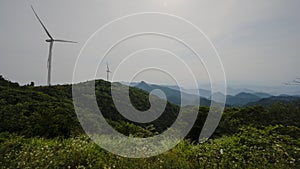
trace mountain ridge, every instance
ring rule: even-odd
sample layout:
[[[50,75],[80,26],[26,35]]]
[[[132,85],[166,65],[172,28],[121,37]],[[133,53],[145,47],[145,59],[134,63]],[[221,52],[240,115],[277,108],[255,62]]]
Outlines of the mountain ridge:
[[[284,102],[293,101],[297,99],[297,96],[285,95],[274,96],[266,92],[258,92],[250,90],[246,90],[238,93],[234,95],[227,95],[226,98],[226,105],[229,106],[235,106],[242,107],[252,105],[261,105],[261,102],[269,102],[274,103],[283,101]],[[161,85],[155,84],[150,84],[144,81],[143,81],[139,83],[131,83],[136,87],[145,90],[145,91],[150,92],[155,89],[161,89],[170,98],[167,100],[175,104],[180,105],[180,92],[184,93],[183,94],[183,98],[187,98],[191,95],[193,95],[190,93],[196,92],[198,92],[192,89],[186,89],[176,86]],[[202,102],[201,106],[210,106],[211,99],[212,97],[210,91],[203,89],[199,89],[201,97],[200,97]],[[218,98],[218,95],[222,97],[226,97],[220,92],[215,92],[217,93],[213,93],[214,97]],[[201,91],[205,93],[206,97],[202,97],[201,92]],[[286,96],[284,100],[282,96]],[[266,105],[270,105],[272,104],[268,104]],[[251,93],[248,92],[250,91]]]

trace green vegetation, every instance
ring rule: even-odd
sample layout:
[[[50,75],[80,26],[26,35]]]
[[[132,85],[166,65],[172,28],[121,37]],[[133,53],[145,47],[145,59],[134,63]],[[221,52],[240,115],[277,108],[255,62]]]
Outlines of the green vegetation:
[[[200,107],[196,122],[186,139],[171,150],[161,155],[144,159],[132,159],[116,156],[99,147],[86,136],[79,123],[75,114],[72,99],[72,85],[60,85],[48,87],[34,87],[34,83],[24,86],[20,86],[16,83],[9,82],[0,76],[0,168],[133,168],[300,168],[300,102],[286,103],[276,103],[269,107],[226,108],[219,126],[210,140],[201,144],[197,143],[200,132],[209,111],[209,107]],[[110,93],[110,83],[100,80],[96,80],[96,93],[98,105],[107,121],[119,132],[136,137],[148,137],[162,132],[172,124],[177,115],[179,108],[175,105],[168,103],[165,111],[161,117],[152,123],[143,124],[133,123],[122,117],[115,108]],[[130,88],[130,95],[133,105],[140,110],[145,110],[149,108],[148,93],[140,89]]]
[[[288,135],[283,135],[278,132],[283,129],[286,130],[283,126],[274,126],[261,129],[250,127],[241,128],[239,133],[235,134],[230,137],[225,136],[221,138],[210,140],[202,144],[193,144],[188,141],[184,141],[179,144],[173,149],[161,155],[145,159],[130,159],[117,156],[107,152],[96,145],[85,136],[81,136],[67,139],[57,139],[30,138],[26,139],[21,137],[4,133],[1,135],[0,152],[2,155],[0,165],[15,168],[68,168],[131,168],[295,168],[299,167],[300,149],[300,138],[293,138]]]

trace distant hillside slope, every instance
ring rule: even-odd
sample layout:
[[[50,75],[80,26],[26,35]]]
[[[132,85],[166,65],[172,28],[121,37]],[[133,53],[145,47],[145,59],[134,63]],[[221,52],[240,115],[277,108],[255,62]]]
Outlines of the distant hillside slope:
[[[169,87],[167,88],[173,89],[178,91],[182,90],[181,91],[188,94],[192,94],[198,92],[199,92],[200,96],[204,98],[209,99],[211,96],[211,92],[210,90],[202,89],[191,89],[181,88],[177,86],[169,86],[165,85],[164,87]]]
[[[261,105],[265,104],[265,106],[269,106],[276,102],[282,102],[287,103],[296,99],[298,97],[295,95],[283,95],[287,97],[285,99],[282,95],[278,97],[266,92],[261,91],[259,92],[245,88],[241,89],[236,89],[228,86],[227,91],[226,102],[226,106],[235,107],[242,107],[250,105]],[[172,86],[155,84],[151,84],[144,82],[136,83],[138,82],[129,83],[121,82],[126,85],[134,86],[143,90],[149,92],[155,89],[160,89],[166,94],[168,101],[177,105],[180,105],[181,101],[180,100],[180,92],[182,92],[182,96],[184,100],[193,104],[193,100],[190,99],[193,94],[191,93],[199,92],[201,100],[201,106],[210,106],[211,100],[213,101],[211,91],[203,89],[187,89],[176,86]],[[225,94],[218,92],[213,93],[214,98],[224,97]]]
[[[261,98],[268,98],[274,96],[268,93],[262,92],[254,92],[256,93],[252,93],[252,94],[257,96]]]
[[[266,107],[271,106],[276,103],[278,102],[281,103],[292,103],[297,102],[300,98],[299,96],[291,96],[287,95],[273,96],[266,93],[252,93],[254,94],[246,93],[241,93],[235,96],[227,96],[227,105],[243,107],[246,106],[264,106]]]
[[[293,96],[283,95],[281,96],[274,96],[267,98],[260,99],[260,100],[248,103],[247,106],[263,106],[268,107],[266,106],[271,106],[276,103],[294,103],[300,100],[300,97],[298,96]]]
[[[243,93],[245,92],[241,93],[240,93],[234,96],[228,95],[226,101],[227,104],[233,106],[243,106],[250,102],[252,102],[260,100],[261,98],[253,94],[247,93]]]
[[[181,105],[181,98],[183,99],[185,103],[192,103],[188,105],[197,105],[197,104],[193,98],[198,97],[200,96],[197,96],[183,92],[180,92],[179,89],[170,88],[162,85],[148,84],[145,82],[143,81],[141,82],[134,87],[141,89],[145,91],[150,92],[155,89],[159,89],[163,91],[164,92],[166,96],[168,101],[177,105]],[[210,106],[211,102],[211,101],[205,98],[201,97],[200,98],[200,105],[203,106]],[[187,105],[182,105],[185,106]]]

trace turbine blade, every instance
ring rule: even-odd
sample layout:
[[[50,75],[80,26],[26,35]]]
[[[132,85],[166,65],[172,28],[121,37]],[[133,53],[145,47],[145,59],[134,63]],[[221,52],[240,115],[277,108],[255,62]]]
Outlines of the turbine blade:
[[[56,42],[61,42],[74,43],[78,43],[78,42],[66,40],[53,40]]]
[[[35,11],[32,5],[31,7],[36,17],[44,29],[50,39],[53,39],[49,32],[46,28],[44,24],[43,24],[41,20]]]

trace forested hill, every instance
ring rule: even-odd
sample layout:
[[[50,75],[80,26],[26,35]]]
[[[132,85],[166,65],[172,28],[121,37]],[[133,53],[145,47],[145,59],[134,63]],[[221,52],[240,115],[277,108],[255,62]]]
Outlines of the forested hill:
[[[23,86],[9,81],[0,76],[0,132],[6,131],[26,136],[41,136],[49,138],[60,136],[67,137],[83,133],[75,113],[72,98],[72,85],[39,86],[35,87],[33,83]],[[264,107],[226,108],[221,122],[214,135],[215,137],[227,134],[232,134],[236,132],[238,128],[245,125],[258,126],[264,126],[280,124],[287,126],[293,126],[300,127],[299,102],[295,101],[294,103],[288,104],[284,104],[278,103],[270,107]],[[123,130],[119,123],[131,125],[138,128],[132,131],[139,130],[143,133],[145,128],[152,128],[153,132],[161,133],[171,125],[177,117],[179,107],[171,103],[167,103],[166,109],[160,117],[154,121],[150,123],[141,124],[132,122],[126,119],[116,110],[111,95],[111,83],[103,80],[96,80],[95,83],[97,102],[104,117],[113,125],[119,126],[119,130]],[[149,93],[143,90],[132,87],[130,87],[130,99],[135,108],[139,110],[148,110],[150,106],[149,99]],[[196,140],[199,135],[209,110],[209,107],[202,107],[199,111],[198,118],[188,138]],[[124,131],[126,135],[132,132],[130,131]],[[118,84],[121,88],[124,85]]]
[[[26,136],[28,137],[35,136],[40,136],[49,138],[61,136],[66,137],[80,133],[81,129],[74,112],[73,104],[71,98],[71,89],[69,85],[46,87],[35,87],[33,85],[20,86],[16,83],[8,81],[1,77],[0,80],[0,119],[0,132],[8,132]]]
[[[77,119],[72,100],[72,85],[39,86],[35,87],[33,83],[23,86],[6,80],[0,76],[0,165],[4,168],[104,168],[206,168],[300,168],[300,101],[289,103],[276,103],[268,107],[256,106],[242,108],[226,107],[218,127],[212,137],[207,142],[197,145],[200,132],[208,114],[209,107],[200,107],[197,119],[192,129],[184,141],[171,150],[158,156],[144,159],[133,159],[123,158],[108,152],[98,146],[85,135]],[[138,124],[127,120],[117,112],[112,100],[110,91],[111,83],[98,79],[95,83],[97,101],[100,109],[106,119],[115,129],[124,134],[136,137],[149,137],[161,133],[173,123],[179,110],[178,106],[168,103],[164,113],[156,120],[148,124]],[[147,110],[150,106],[148,92],[132,87],[130,91],[130,97],[133,104],[138,110]],[[122,84],[114,84],[120,87]]]
[[[68,137],[82,132],[74,110],[72,99],[72,85],[66,85],[44,86],[33,87],[33,83],[24,86],[20,86],[16,83],[11,82],[1,77],[0,80],[0,132],[6,131],[16,133],[27,136],[35,136],[54,137],[61,136]],[[106,119],[114,124],[122,122],[130,122],[123,117],[115,108],[110,92],[111,83],[101,80],[97,80],[95,84],[97,100],[100,109]],[[168,103],[162,116],[150,124],[137,124],[144,128],[154,125],[157,131],[162,131],[171,125],[176,118],[179,108],[175,105]],[[147,110],[150,106],[148,93],[139,89],[130,87],[130,96],[132,104],[139,110]]]

